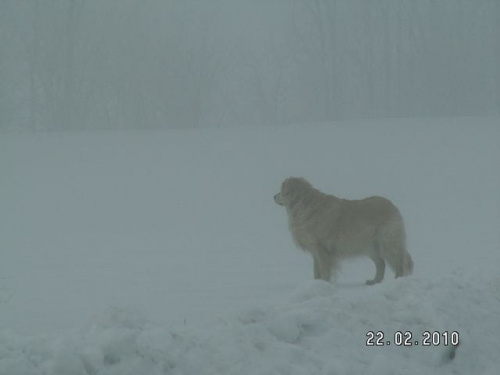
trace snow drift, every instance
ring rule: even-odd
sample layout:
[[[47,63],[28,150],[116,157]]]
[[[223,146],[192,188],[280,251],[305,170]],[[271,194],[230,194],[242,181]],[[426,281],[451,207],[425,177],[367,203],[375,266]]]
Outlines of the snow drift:
[[[221,315],[205,327],[162,327],[151,324],[144,316],[133,311],[114,308],[95,318],[85,327],[60,336],[31,339],[3,335],[0,344],[0,374],[61,374],[100,374],[104,375],[153,374],[392,374],[495,374],[500,364],[497,351],[500,326],[497,314],[500,308],[500,279],[455,272],[448,276],[432,280],[413,277],[402,280],[395,280],[370,288],[362,286],[337,286],[321,281],[305,282],[290,294],[289,301],[278,306],[256,308],[229,315]],[[454,359],[449,358],[450,346],[441,345],[421,346],[424,331],[459,332],[461,344]],[[381,331],[392,344],[379,347],[366,346],[368,331]],[[394,335],[397,331],[412,332],[412,347],[395,346]]]

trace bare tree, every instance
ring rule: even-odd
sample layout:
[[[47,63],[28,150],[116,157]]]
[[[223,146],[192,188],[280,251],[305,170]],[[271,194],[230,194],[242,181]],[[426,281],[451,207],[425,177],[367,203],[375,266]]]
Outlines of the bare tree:
[[[75,52],[79,29],[79,25],[81,14],[85,0],[69,0],[66,16],[66,29],[64,53],[63,106],[64,109],[61,118],[63,127],[72,126],[74,121],[76,120],[75,115],[76,86],[77,80],[77,73],[75,65]]]

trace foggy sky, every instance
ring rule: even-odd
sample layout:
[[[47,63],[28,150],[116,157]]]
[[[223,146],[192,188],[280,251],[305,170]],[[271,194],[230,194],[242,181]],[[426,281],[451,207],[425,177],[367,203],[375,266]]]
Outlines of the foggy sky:
[[[5,0],[0,3],[0,131],[193,127],[301,123],[357,118],[496,115],[500,114],[500,2],[493,0],[377,0],[210,0],[105,0]]]

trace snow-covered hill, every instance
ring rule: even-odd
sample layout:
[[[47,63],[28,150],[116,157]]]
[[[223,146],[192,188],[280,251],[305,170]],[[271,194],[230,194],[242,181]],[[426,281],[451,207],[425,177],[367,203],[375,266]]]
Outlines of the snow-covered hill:
[[[92,132],[32,135],[3,135],[0,139],[0,374],[361,374],[496,374],[499,366],[500,330],[500,289],[499,202],[500,119],[472,119],[400,120],[299,125],[287,128],[185,130],[140,132]],[[346,263],[336,284],[312,281],[312,260],[294,248],[287,230],[285,212],[271,201],[283,178],[292,175],[304,176],[322,190],[351,200],[371,195],[385,195],[399,206],[407,224],[409,250],[415,262],[415,276],[394,280],[389,270],[383,283],[369,288],[362,284],[375,272],[367,259]],[[424,331],[458,332],[461,344],[450,362],[451,346],[438,346],[422,347]],[[383,332],[390,346],[366,347],[368,331]],[[399,331],[411,333],[419,345],[396,347],[393,336]]]

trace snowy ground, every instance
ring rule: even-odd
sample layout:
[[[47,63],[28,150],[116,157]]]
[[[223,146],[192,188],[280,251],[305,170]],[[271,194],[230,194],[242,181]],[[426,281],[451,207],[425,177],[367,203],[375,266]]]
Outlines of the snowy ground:
[[[472,118],[378,121],[299,125],[286,128],[185,130],[140,132],[103,132],[30,135],[0,135],[0,375],[26,374],[375,374],[498,374],[500,339],[500,239],[500,118]],[[362,283],[374,273],[372,263],[362,259],[346,263],[336,284],[312,281],[312,260],[294,248],[287,230],[285,212],[271,200],[283,178],[292,175],[307,177],[319,189],[351,200],[371,195],[386,195],[399,207],[406,221],[409,250],[415,262],[415,276],[394,280],[389,270],[383,283],[370,288]],[[459,331],[461,343],[452,362],[448,360],[450,346],[422,347],[423,331]],[[396,331],[411,331],[419,346],[396,347],[393,342]],[[391,346],[366,347],[367,331],[383,331]]]

